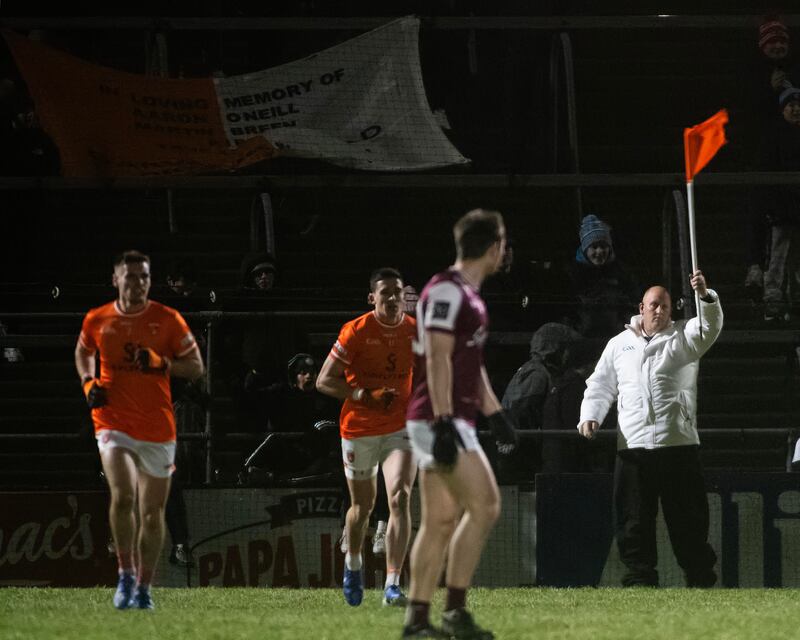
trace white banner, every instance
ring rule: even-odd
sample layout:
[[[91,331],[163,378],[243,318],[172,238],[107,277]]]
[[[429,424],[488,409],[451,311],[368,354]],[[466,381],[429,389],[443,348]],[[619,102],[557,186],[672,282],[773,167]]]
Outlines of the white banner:
[[[347,168],[395,171],[425,169],[468,163],[443,133],[427,101],[421,75],[418,41],[419,19],[405,17],[301,60],[258,72],[215,80],[223,124],[231,147],[255,136],[263,136],[285,156],[322,159]]]

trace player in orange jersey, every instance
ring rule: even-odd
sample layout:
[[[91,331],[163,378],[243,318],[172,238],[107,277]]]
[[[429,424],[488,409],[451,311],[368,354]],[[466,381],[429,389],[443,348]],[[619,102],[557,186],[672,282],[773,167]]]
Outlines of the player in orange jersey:
[[[174,464],[176,431],[169,384],[170,376],[195,379],[203,375],[204,366],[194,337],[178,311],[147,299],[150,286],[150,258],[137,251],[125,251],[115,260],[112,282],[119,294],[115,301],[89,311],[85,317],[75,352],[75,364],[92,414],[101,461],[111,494],[109,518],[119,563],[119,582],[114,598],[115,608],[153,609],[150,586],[164,538],[164,511]],[[140,524],[137,541],[134,511],[138,497]],[[96,367],[96,354],[99,358],[99,371]]]
[[[343,590],[346,601],[352,606],[358,606],[363,599],[362,549],[370,514],[375,503],[378,465],[382,466],[390,512],[386,536],[386,579],[383,602],[388,605],[405,606],[406,599],[400,588],[399,581],[411,534],[410,493],[417,472],[405,426],[405,412],[411,389],[412,367],[412,344],[416,330],[415,320],[403,312],[403,281],[399,271],[383,267],[371,274],[368,301],[375,309],[344,325],[318,376],[317,389],[344,401],[340,419],[344,467],[352,503],[346,515],[348,550],[345,557]]]

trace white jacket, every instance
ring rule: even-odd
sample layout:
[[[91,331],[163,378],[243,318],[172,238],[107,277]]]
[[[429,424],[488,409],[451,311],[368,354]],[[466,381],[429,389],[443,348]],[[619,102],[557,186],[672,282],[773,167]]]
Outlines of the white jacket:
[[[626,329],[608,342],[593,373],[588,379],[581,408],[579,424],[591,419],[602,423],[616,399],[619,429],[618,449],[641,448],[651,449],[671,446],[699,444],[696,422],[697,400],[697,378],[700,358],[714,343],[722,329],[723,315],[717,294],[709,289],[713,302],[701,302],[703,326],[702,339],[697,318],[673,322],[647,342],[641,332],[641,316],[634,316]]]

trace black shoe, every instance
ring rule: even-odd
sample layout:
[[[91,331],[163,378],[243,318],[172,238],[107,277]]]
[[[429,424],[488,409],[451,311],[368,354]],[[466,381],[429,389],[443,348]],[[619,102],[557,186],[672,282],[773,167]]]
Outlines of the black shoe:
[[[437,629],[428,623],[424,625],[408,625],[404,626],[401,638],[432,638],[449,639],[450,636]]]
[[[490,631],[482,628],[477,625],[472,618],[471,614],[462,608],[443,612],[442,617],[442,630],[446,635],[454,640],[493,640],[496,636]]]

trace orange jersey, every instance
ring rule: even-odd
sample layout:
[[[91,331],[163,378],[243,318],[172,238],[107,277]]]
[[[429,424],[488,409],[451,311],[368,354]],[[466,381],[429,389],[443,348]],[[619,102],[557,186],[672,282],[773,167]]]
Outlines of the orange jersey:
[[[107,389],[108,405],[91,410],[96,432],[106,428],[123,431],[135,439],[154,442],[175,441],[176,431],[168,373],[145,373],[139,370],[134,361],[134,353],[139,348],[149,347],[159,354],[171,359],[183,356],[196,348],[195,340],[186,322],[176,310],[149,300],[145,309],[138,313],[128,314],[121,311],[116,301],[91,310],[84,317],[79,343],[85,350],[100,353],[100,384]]]
[[[387,434],[400,430],[405,426],[405,413],[411,389],[413,357],[412,342],[416,336],[416,320],[406,314],[395,327],[381,323],[372,311],[347,323],[343,326],[330,354],[345,365],[345,376],[349,386],[370,389],[385,387],[397,390],[397,395],[387,410],[369,408],[350,399],[345,400],[341,411],[340,424],[341,436],[346,439]]]

